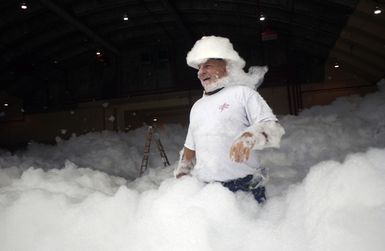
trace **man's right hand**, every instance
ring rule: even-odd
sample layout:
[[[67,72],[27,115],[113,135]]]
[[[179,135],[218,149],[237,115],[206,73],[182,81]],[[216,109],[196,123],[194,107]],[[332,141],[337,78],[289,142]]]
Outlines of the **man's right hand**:
[[[181,159],[178,164],[177,168],[174,171],[174,175],[177,179],[181,177],[190,173],[193,168],[193,164],[192,161],[188,161]]]
[[[174,175],[177,179],[181,178],[181,177],[189,174],[193,168],[194,167],[193,160],[195,156],[195,151],[189,149],[185,147],[184,148],[180,153],[180,159],[177,167],[174,171]]]
[[[175,174],[175,178],[179,179],[180,178],[188,174],[186,173],[180,173],[176,175]]]

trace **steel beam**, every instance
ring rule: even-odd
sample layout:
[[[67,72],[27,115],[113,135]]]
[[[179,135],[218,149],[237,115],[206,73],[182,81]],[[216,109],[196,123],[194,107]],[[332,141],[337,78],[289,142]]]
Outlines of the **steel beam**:
[[[117,55],[119,55],[119,50],[112,45],[101,37],[87,26],[74,17],[72,15],[62,8],[55,3],[49,0],[39,0],[42,4],[56,14],[64,19],[69,23],[84,33],[90,38],[105,48]]]

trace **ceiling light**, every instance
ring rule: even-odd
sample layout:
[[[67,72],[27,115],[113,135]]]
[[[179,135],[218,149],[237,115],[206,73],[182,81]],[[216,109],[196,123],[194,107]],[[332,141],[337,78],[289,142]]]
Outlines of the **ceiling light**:
[[[129,20],[127,14],[124,14],[123,19],[124,21],[128,21]]]
[[[102,53],[98,50],[96,53],[97,56],[100,56],[101,54]]]
[[[7,107],[10,105],[8,103],[4,103],[4,106]]]
[[[334,68],[339,68],[340,67],[337,61],[334,65]]]
[[[374,12],[375,15],[381,14],[382,12],[382,10],[378,7],[380,6],[376,6]]]
[[[260,21],[264,21],[266,19],[264,15],[262,13],[259,18]]]
[[[25,2],[23,2],[20,4],[20,8],[24,10],[28,8],[28,7]]]

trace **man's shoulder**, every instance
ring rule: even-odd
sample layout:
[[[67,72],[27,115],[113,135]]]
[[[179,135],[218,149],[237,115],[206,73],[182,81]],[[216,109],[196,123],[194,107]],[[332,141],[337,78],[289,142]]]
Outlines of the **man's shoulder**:
[[[196,108],[197,107],[203,102],[205,102],[203,100],[205,99],[202,97],[200,98],[194,102],[193,107],[192,105],[192,109]]]
[[[258,95],[257,91],[247,86],[238,85],[236,86],[232,86],[224,88],[229,90],[227,90],[227,95],[237,97],[241,99],[246,99],[251,96]]]
[[[229,90],[227,91],[234,92],[247,92],[245,93],[252,92],[256,92],[255,90],[247,86],[243,85],[234,85],[232,86],[227,87],[225,88]]]

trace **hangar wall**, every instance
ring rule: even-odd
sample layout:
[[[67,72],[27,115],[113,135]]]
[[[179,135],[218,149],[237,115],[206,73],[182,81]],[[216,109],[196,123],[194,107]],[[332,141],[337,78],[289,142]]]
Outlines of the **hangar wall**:
[[[193,103],[202,95],[202,91],[194,90],[134,97],[128,98],[85,102],[72,109],[64,111],[29,114],[24,114],[13,120],[0,122],[0,147],[11,149],[17,149],[31,141],[47,143],[54,143],[59,140],[87,133],[105,130],[124,131],[132,130],[147,124],[151,124],[155,117],[160,124],[177,123],[187,126],[188,122],[189,111]],[[317,105],[328,105],[337,97],[356,94],[363,95],[376,90],[375,86],[362,80],[351,74],[346,74],[342,69],[334,70],[329,63],[325,65],[326,78],[324,82],[299,85],[295,92],[288,86],[261,87],[259,91],[277,115],[295,114],[304,109]]]

